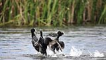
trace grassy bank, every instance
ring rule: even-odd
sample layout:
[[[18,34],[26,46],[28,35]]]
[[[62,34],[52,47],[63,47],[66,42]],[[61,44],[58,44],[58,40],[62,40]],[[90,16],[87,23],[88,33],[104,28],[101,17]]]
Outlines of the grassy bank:
[[[106,24],[106,0],[0,0],[0,26],[4,26],[8,25],[13,26],[63,26],[79,24],[81,25],[92,24]]]

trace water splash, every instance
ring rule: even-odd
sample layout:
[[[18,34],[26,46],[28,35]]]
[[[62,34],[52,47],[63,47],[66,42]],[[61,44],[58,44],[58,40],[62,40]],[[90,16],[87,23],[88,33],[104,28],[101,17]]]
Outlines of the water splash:
[[[94,53],[89,52],[90,54],[90,56],[95,57],[104,57],[104,54],[100,52],[97,50],[96,49]]]
[[[46,52],[47,50],[47,55],[51,55],[50,56],[54,55],[53,51],[51,51],[51,50],[47,45],[47,49]]]
[[[77,56],[77,57],[81,55],[82,55],[82,51],[81,50],[76,48],[73,46],[71,47],[70,56]]]
[[[46,52],[47,50],[47,55],[51,57],[59,57],[64,56],[63,52],[59,50],[58,52],[57,50],[55,55],[54,53],[47,45],[47,49]]]
[[[68,54],[64,54],[64,53],[60,51],[56,51],[56,54],[54,54],[54,53],[48,46],[47,49],[47,53],[48,57],[66,57],[71,56],[78,57],[82,55],[84,55],[82,50],[77,48],[74,46],[72,46],[70,50],[70,53]],[[88,49],[87,53],[88,52],[87,56],[88,55],[91,57],[104,57],[104,54],[100,52],[97,50],[93,51],[95,52],[90,52]],[[36,53],[40,55],[38,56],[42,56],[40,52]],[[86,55],[86,54],[85,53],[85,55]]]

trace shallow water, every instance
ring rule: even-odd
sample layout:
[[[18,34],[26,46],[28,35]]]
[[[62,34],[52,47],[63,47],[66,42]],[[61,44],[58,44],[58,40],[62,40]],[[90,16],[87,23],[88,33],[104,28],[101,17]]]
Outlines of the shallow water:
[[[37,31],[37,35],[39,38],[39,30],[42,29],[44,34],[44,37],[48,36],[49,33],[55,33],[59,30],[63,31],[64,33],[65,34],[61,37],[60,38],[61,41],[64,41],[65,45],[65,48],[61,54],[57,54],[56,56],[46,56],[48,57],[41,56],[38,54],[37,53],[32,46],[31,41],[31,36],[30,29],[32,28],[0,28],[0,60],[23,60],[21,59],[28,60],[102,60],[100,59],[105,60],[106,58],[106,27],[104,26],[85,27],[79,26],[81,27],[77,27],[61,28],[35,28]],[[56,37],[51,37],[54,38]],[[64,57],[63,55],[64,53]]]

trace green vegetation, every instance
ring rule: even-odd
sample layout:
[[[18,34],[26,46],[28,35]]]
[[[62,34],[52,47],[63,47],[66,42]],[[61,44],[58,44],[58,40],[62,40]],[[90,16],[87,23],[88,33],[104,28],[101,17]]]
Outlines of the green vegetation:
[[[81,25],[92,24],[105,24],[106,22],[106,0],[0,0],[0,26],[4,26],[8,25],[13,26],[63,26],[79,24]]]

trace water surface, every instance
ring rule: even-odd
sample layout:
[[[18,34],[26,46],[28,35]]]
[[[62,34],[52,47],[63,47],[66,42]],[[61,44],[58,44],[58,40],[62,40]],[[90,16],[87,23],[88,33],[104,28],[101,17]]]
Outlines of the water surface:
[[[58,55],[54,57],[52,56],[45,57],[41,56],[40,57],[34,49],[31,43],[31,36],[30,29],[32,28],[0,28],[0,60],[23,60],[21,59],[28,60],[102,60],[100,59],[105,60],[106,58],[106,27],[104,26],[85,27],[79,26],[81,27],[77,27],[61,28],[35,28],[37,31],[37,37],[39,37],[39,30],[43,29],[44,37],[48,36],[49,33],[55,33],[59,30],[64,32],[64,35],[61,37],[60,38],[61,41],[64,41],[65,45],[65,49],[63,50],[62,54],[66,55],[64,56]],[[56,37],[51,37],[54,38]]]

